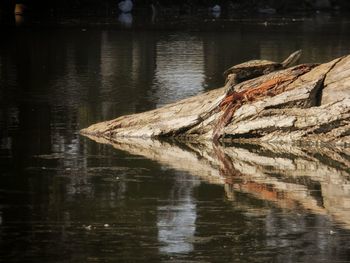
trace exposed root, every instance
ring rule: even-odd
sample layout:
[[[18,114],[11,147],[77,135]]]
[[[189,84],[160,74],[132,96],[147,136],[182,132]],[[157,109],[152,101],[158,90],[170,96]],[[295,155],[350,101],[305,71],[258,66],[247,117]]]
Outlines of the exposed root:
[[[266,98],[275,96],[284,92],[289,84],[290,84],[300,76],[310,71],[314,67],[309,65],[301,65],[296,67],[291,71],[292,75],[284,75],[277,78],[271,79],[254,88],[245,90],[240,92],[232,91],[226,95],[226,96],[219,105],[219,110],[224,112],[223,113],[214,128],[212,137],[214,141],[218,141],[223,134],[224,127],[231,122],[232,117],[235,111],[245,104]]]

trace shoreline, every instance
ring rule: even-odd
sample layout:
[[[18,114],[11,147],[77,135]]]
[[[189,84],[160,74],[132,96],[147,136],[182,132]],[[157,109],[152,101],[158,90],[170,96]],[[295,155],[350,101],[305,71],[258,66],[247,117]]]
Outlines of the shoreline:
[[[219,17],[215,17],[207,10],[202,10],[192,14],[184,14],[177,11],[166,9],[155,15],[145,9],[140,9],[130,13],[119,13],[118,11],[106,14],[75,12],[58,14],[50,13],[44,15],[32,12],[21,15],[15,15],[9,14],[5,15],[0,13],[0,27],[5,28],[25,27],[42,28],[73,28],[77,27],[98,28],[125,30],[187,30],[192,31],[231,30],[239,26],[252,26],[261,25],[262,27],[271,26],[279,27],[299,25],[310,21],[320,25],[338,23],[350,23],[349,15],[350,11],[345,12],[331,11],[325,11],[291,12],[271,14],[263,14],[254,12],[242,13],[231,12],[229,13],[222,13]]]

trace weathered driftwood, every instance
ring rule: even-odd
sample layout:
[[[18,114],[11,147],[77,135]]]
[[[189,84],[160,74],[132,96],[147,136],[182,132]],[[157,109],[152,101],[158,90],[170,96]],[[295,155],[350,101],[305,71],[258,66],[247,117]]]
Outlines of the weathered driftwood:
[[[122,137],[169,137],[174,136],[206,140],[216,139],[229,140],[242,140],[270,142],[287,142],[304,141],[314,143],[320,142],[345,145],[350,143],[350,56],[345,56],[321,65],[299,65],[295,67],[274,72],[237,84],[233,87],[228,86],[189,98],[148,112],[120,117],[114,120],[104,122],[93,125],[81,131],[83,134],[96,136],[112,140]],[[226,85],[231,85],[229,80]]]
[[[350,148],[334,147],[330,148],[324,147],[317,147],[268,144],[264,143],[256,144],[242,144],[234,146],[224,147],[220,145],[216,145],[208,141],[201,142],[168,142],[150,139],[121,137],[112,141],[99,137],[89,137],[100,143],[110,144],[117,149],[125,151],[131,154],[140,155],[174,169],[187,172],[208,182],[224,186],[228,198],[233,198],[237,192],[243,192],[287,209],[303,209],[320,214],[329,215],[345,227],[350,229]],[[315,190],[319,191],[315,195]]]

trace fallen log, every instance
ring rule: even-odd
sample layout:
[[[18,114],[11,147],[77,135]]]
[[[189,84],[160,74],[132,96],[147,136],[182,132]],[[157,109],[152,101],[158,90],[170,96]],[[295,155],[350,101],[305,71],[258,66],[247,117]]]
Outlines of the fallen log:
[[[286,91],[287,87],[300,76],[311,70],[313,66],[306,65],[302,65],[294,68],[288,72],[290,74],[283,75],[269,80],[256,87],[249,89],[245,89],[242,91],[233,91],[226,93],[225,98],[221,101],[219,105],[219,109],[224,111],[222,115],[215,126],[213,133],[213,139],[218,140],[222,136],[224,127],[229,124],[235,111],[237,110],[245,104],[256,101],[261,100],[267,97],[272,97]]]
[[[192,97],[148,112],[119,117],[113,120],[95,124],[81,131],[82,134],[113,140],[119,137],[174,137],[189,138],[199,140],[213,140],[280,142],[295,142],[322,143],[350,145],[350,56],[345,56],[320,65],[313,65],[305,64],[277,71],[230,86],[232,82],[228,80],[225,87]]]

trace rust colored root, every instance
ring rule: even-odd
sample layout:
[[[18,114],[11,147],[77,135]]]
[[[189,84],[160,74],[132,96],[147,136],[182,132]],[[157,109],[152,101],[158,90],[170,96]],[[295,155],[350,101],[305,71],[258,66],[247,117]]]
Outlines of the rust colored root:
[[[266,98],[275,96],[284,92],[286,87],[300,76],[310,71],[312,67],[307,65],[302,65],[295,68],[292,75],[284,76],[268,80],[257,87],[239,92],[233,91],[226,96],[219,105],[219,110],[224,112],[215,126],[213,133],[213,140],[218,141],[222,135],[225,126],[230,123],[234,113],[238,109],[245,104]]]
[[[220,175],[224,178],[226,183],[233,183],[234,179],[236,179],[242,176],[243,176],[242,173],[237,170],[234,166],[232,161],[229,156],[227,156],[225,152],[219,147],[221,146],[213,145],[213,149],[216,157],[219,162],[220,166],[219,169]]]

